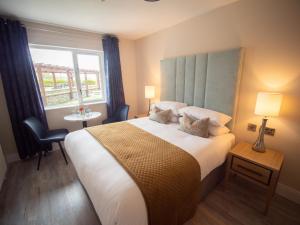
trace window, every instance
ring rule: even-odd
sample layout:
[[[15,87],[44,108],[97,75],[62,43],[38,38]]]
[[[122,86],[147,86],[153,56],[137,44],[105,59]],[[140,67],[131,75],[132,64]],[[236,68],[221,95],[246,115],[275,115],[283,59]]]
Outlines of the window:
[[[45,108],[54,108],[68,106],[72,106],[84,103],[98,102],[105,100],[104,79],[102,67],[102,62],[103,56],[102,52],[67,48],[61,48],[45,46],[30,45],[30,50],[36,73],[37,78]]]

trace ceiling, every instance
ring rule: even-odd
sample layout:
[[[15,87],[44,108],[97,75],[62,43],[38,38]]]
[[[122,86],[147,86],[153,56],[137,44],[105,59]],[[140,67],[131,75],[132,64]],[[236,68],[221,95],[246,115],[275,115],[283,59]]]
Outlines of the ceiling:
[[[131,39],[137,39],[179,23],[185,20],[237,1],[239,0],[162,0],[158,2],[146,2],[142,0],[48,0],[0,0],[0,14],[10,16],[14,16],[20,19],[37,22],[95,32],[104,33],[113,33]]]

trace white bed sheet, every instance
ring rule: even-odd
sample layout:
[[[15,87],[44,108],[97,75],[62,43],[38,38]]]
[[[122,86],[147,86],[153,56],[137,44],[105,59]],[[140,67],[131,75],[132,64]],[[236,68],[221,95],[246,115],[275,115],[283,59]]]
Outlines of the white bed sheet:
[[[106,149],[85,130],[80,130],[68,134],[65,140],[65,148],[75,168],[79,178],[86,190],[103,225],[147,225],[147,212],[144,200],[141,192],[133,180],[122,167]],[[234,143],[235,139],[233,134],[227,134],[219,136],[207,138],[202,138],[188,134],[178,130],[179,124],[162,124],[152,121],[146,117],[127,121],[130,123],[177,146],[193,155],[201,166],[201,179],[203,179],[215,168],[221,165],[225,160],[228,151]]]

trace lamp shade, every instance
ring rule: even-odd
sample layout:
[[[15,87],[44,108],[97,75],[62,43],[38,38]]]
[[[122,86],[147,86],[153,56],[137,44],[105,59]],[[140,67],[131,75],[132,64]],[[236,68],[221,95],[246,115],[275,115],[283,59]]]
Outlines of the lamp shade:
[[[266,116],[277,116],[279,115],[282,99],[282,95],[279,93],[259,92],[257,96],[255,111],[256,116],[257,115]]]
[[[145,98],[147,99],[151,99],[155,97],[155,87],[153,86],[145,86]]]

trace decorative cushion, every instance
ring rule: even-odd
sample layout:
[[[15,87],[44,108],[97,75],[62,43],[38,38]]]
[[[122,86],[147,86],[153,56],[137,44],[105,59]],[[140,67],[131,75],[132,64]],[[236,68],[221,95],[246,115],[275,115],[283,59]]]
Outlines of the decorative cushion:
[[[162,110],[168,110],[168,109],[172,110],[171,118],[171,122],[178,123],[179,113],[179,109],[180,109],[187,106],[187,104],[185,103],[173,101],[160,101],[162,102],[153,103],[151,107],[153,109],[155,107],[157,107]]]
[[[171,118],[172,112],[170,109],[166,110],[162,110],[157,107],[155,107],[151,110],[150,114],[149,119],[157,122],[165,124],[169,122]]]
[[[184,112],[185,113],[196,118],[197,119],[208,118],[206,117],[210,118],[210,121],[211,125],[216,126],[225,126],[232,118],[229,116],[225,114],[215,111],[207,109],[194,106],[189,106],[180,109],[179,112],[182,116]]]
[[[195,118],[184,113],[183,116],[184,117],[179,118],[180,127],[179,130],[180,130],[193,135],[205,138],[208,138],[209,136],[208,128],[209,126],[209,118],[204,118],[199,120]]]

